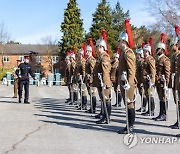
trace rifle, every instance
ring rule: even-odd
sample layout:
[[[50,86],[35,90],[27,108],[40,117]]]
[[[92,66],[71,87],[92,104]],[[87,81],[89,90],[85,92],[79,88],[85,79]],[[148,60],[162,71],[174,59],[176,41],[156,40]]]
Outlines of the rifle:
[[[107,123],[108,125],[109,123],[109,115],[108,115],[106,103],[105,98],[105,93],[104,92],[105,86],[102,79],[102,73],[98,73],[98,78],[99,78],[102,90],[102,95],[103,101],[102,99],[103,105],[102,105],[104,109],[104,110],[101,111],[105,112]]]
[[[71,95],[71,103],[73,103],[73,88],[72,84],[73,80],[73,76],[71,76],[70,83],[70,87],[71,91],[70,89]]]
[[[121,80],[125,82],[125,85],[123,87],[125,91],[125,98],[126,112],[126,121],[127,129],[128,135],[130,131],[129,124],[128,109],[128,102],[127,91],[130,87],[130,86],[127,79],[127,72],[123,71],[121,78]]]
[[[141,99],[141,112],[142,114],[143,106],[143,99],[144,93],[144,89],[143,85],[141,86],[142,92],[141,96],[142,94]]]
[[[168,106],[167,93],[167,89],[168,91],[167,87],[165,75],[162,75],[161,81],[162,79],[164,86],[164,90],[165,104],[166,118],[167,120],[168,118],[167,114]]]

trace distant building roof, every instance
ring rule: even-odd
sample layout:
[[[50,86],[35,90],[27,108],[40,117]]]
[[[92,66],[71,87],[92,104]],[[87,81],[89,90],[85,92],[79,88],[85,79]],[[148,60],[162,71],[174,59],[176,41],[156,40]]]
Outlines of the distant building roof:
[[[11,55],[11,54],[14,55],[23,55],[32,53],[36,53],[42,55],[57,55],[59,53],[59,49],[57,45],[50,45],[34,44],[4,44],[3,47],[3,49],[0,48],[0,53],[2,49],[4,53],[4,54]]]

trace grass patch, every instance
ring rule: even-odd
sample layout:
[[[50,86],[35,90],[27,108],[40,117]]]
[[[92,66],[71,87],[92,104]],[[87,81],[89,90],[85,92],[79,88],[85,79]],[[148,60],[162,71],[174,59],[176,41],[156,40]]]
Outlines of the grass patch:
[[[3,72],[1,68],[0,73],[0,81],[2,81],[3,77],[5,77],[7,72],[11,72],[12,74],[13,70],[14,69],[4,69]]]

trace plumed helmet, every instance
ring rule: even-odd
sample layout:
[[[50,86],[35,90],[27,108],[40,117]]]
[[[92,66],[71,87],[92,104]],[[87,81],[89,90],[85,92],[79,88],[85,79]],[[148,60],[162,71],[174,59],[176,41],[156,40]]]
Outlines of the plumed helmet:
[[[136,50],[136,53],[141,55],[142,59],[144,56],[143,50],[144,49],[140,48]]]
[[[143,50],[145,50],[149,52],[151,56],[151,46],[148,44],[146,44],[143,48]]]
[[[65,60],[69,60],[71,58],[68,56],[66,56]]]
[[[125,32],[121,32],[119,35],[118,41],[123,40],[127,42],[128,44],[128,34]]]
[[[82,49],[81,48],[78,52],[78,53],[83,55],[84,54],[84,50]]]
[[[86,51],[91,52],[92,52],[92,47],[89,45],[86,46]]]
[[[173,37],[170,43],[171,46],[178,43],[178,37],[176,36],[174,37]]]
[[[114,53],[113,56],[115,58],[119,58],[119,54],[118,53]]]
[[[164,43],[160,42],[159,42],[156,47],[156,51],[158,49],[162,49],[166,51],[166,45]]]
[[[104,47],[105,51],[107,50],[106,42],[102,39],[98,39],[96,42],[96,47],[100,45]]]
[[[75,54],[73,53],[71,53],[70,58],[76,59],[75,58]]]

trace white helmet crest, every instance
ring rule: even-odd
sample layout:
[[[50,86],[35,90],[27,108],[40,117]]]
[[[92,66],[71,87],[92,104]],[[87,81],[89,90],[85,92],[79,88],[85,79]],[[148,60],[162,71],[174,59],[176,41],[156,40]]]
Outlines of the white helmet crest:
[[[143,50],[145,50],[149,52],[151,56],[151,46],[149,44],[145,44],[147,45],[144,45]]]

